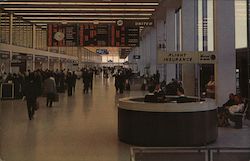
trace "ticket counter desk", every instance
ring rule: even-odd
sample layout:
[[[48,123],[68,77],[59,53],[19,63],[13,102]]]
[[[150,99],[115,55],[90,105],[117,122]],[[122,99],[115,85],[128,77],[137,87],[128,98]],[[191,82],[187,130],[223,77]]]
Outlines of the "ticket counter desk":
[[[178,97],[170,96],[162,103],[150,103],[144,102],[144,97],[138,98],[124,98],[119,100],[118,111],[118,136],[120,141],[137,146],[177,146],[181,147],[186,146],[203,146],[216,141],[218,133],[217,122],[217,109],[214,100],[210,99],[203,100],[193,97],[189,97],[184,101],[181,101],[187,103],[178,103]]]

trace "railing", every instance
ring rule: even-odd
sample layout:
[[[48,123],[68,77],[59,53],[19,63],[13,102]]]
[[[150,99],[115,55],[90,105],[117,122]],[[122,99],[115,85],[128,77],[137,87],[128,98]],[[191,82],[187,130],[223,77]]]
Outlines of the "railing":
[[[250,161],[250,147],[240,147],[242,148],[236,147],[171,147],[167,148],[159,147],[131,147],[131,161],[185,161],[238,161]]]

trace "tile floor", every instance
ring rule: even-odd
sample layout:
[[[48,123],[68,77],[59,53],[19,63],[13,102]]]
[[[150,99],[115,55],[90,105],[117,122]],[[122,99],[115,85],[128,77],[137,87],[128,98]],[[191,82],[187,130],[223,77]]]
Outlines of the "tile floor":
[[[9,161],[130,161],[130,146],[126,144],[119,142],[117,135],[117,102],[119,98],[128,96],[143,95],[143,92],[138,91],[126,92],[122,95],[116,94],[113,79],[106,81],[97,77],[94,82],[93,92],[88,94],[83,94],[81,81],[77,81],[77,86],[76,93],[70,98],[65,94],[60,94],[60,102],[56,103],[52,109],[46,107],[44,98],[40,98],[40,107],[35,116],[34,120],[30,121],[28,119],[26,105],[22,100],[7,101],[0,101],[0,160]],[[218,141],[210,146],[250,146],[250,125],[248,121],[246,126],[241,130],[230,128],[220,128]]]

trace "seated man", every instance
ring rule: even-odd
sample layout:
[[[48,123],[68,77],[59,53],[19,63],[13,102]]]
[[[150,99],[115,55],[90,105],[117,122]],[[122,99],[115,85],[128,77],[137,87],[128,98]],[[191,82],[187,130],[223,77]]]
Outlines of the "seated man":
[[[229,106],[228,109],[231,115],[232,114],[239,112],[243,112],[244,108],[244,103],[242,99],[239,95],[236,95],[234,98],[234,99],[236,103],[236,105]]]
[[[157,102],[157,97],[154,93],[155,87],[153,86],[149,86],[148,89],[149,93],[147,95],[146,94],[144,98],[144,102]]]
[[[232,93],[229,94],[229,99],[225,104],[224,102],[223,107],[235,105],[236,103],[234,97],[236,96]]]
[[[220,107],[218,109],[218,126],[228,126],[229,124],[228,120],[231,112],[231,114],[232,114],[236,112],[241,112],[244,108],[244,104],[240,96],[238,95],[236,95],[232,96],[232,94],[230,99],[234,99],[229,102],[228,100],[227,103],[223,104],[226,106]]]

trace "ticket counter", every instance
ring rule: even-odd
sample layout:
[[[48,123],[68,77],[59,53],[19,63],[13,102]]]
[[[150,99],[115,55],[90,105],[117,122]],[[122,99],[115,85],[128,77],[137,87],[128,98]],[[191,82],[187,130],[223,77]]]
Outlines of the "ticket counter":
[[[119,100],[118,111],[118,136],[121,141],[130,144],[138,146],[203,146],[216,141],[218,133],[217,122],[217,109],[214,100],[210,99],[203,100],[193,97],[188,97],[185,103],[178,103],[178,97],[173,96],[169,96],[164,103],[148,103],[144,102],[144,97],[138,98],[124,98]]]

